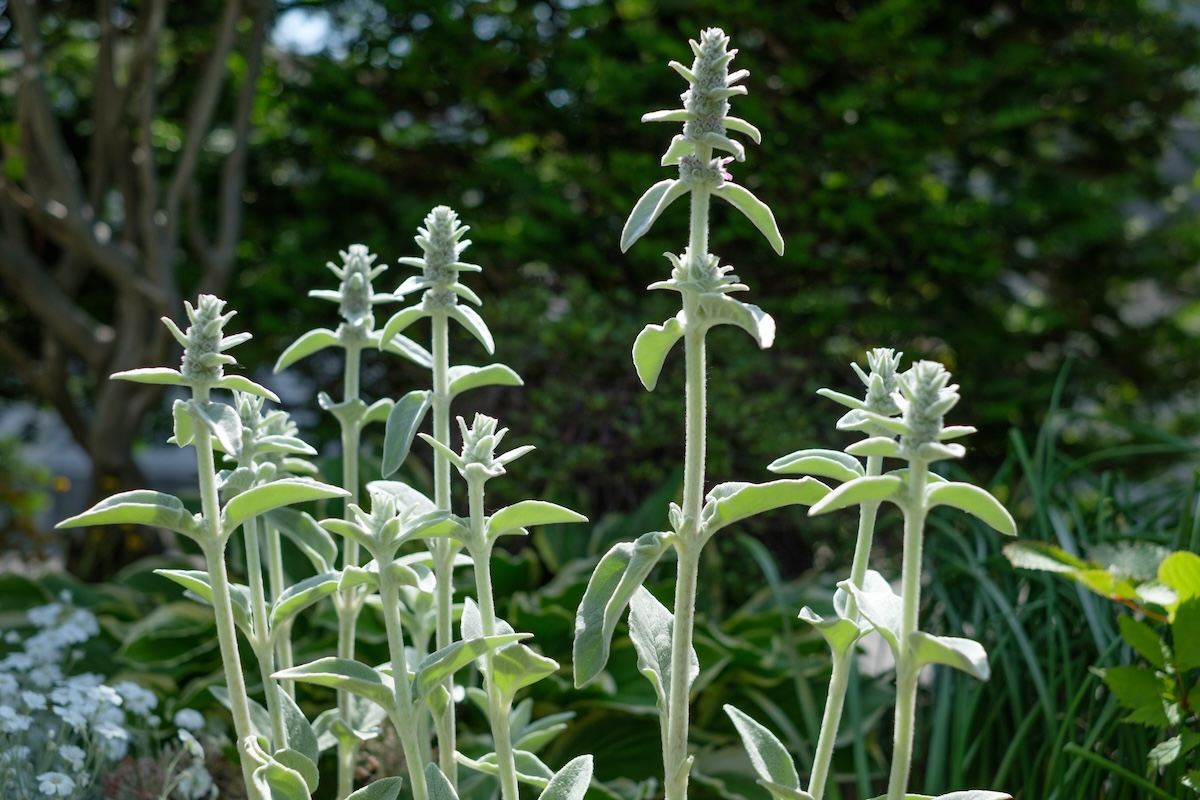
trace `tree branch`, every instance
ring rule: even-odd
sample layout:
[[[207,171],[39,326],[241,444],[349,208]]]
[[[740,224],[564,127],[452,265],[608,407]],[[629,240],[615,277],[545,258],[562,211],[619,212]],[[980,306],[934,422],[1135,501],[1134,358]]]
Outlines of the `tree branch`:
[[[152,128],[156,107],[155,77],[159,38],[165,22],[166,6],[165,0],[154,0],[147,15],[141,47],[138,81],[141,91],[138,119],[140,140],[135,149],[133,158],[139,180],[139,195],[137,199],[137,215],[144,262],[148,262],[162,268],[163,256],[156,218],[158,207],[158,179],[156,175]],[[152,278],[162,291],[171,283],[163,283],[161,274]],[[131,79],[130,88],[135,85]]]
[[[112,0],[100,0],[98,4],[97,19],[99,27],[98,51],[93,78],[93,93],[91,105],[94,130],[89,143],[89,164],[91,170],[89,192],[89,203],[96,212],[97,217],[101,217],[105,196],[111,182],[111,173],[116,171],[121,160],[114,146],[117,135],[117,126],[123,106],[118,105],[119,94],[114,71],[116,37],[112,20]]]

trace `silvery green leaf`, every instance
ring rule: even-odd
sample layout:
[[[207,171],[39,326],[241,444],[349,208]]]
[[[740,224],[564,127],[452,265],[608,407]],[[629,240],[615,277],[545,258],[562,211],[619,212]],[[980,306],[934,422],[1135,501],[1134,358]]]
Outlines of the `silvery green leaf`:
[[[458,796],[449,780],[441,771],[437,764],[431,762],[424,768],[429,800],[458,800]]]
[[[433,688],[439,685],[455,672],[487,653],[531,636],[524,633],[509,633],[498,635],[464,639],[458,641],[429,655],[417,666],[415,679],[412,684],[412,694],[415,702],[421,703]]]
[[[501,509],[490,516],[486,522],[485,535],[489,541],[494,541],[500,536],[519,528],[542,525],[587,522],[587,517],[564,507],[546,501],[526,500]]]
[[[172,403],[173,431],[173,436],[168,440],[181,448],[193,443],[194,437],[194,426],[192,417],[189,411],[191,402],[177,399]]]
[[[957,425],[959,426],[945,426],[937,435],[938,441],[944,441],[973,433],[978,430],[973,426]]]
[[[777,800],[801,798],[812,800],[810,796],[800,790],[800,780],[792,758],[785,747],[771,731],[732,705],[726,704],[723,708],[734,724],[760,780]],[[772,786],[782,787],[786,792],[777,792]]]
[[[838,586],[852,594],[858,606],[861,616],[877,630],[891,648],[894,654],[898,654],[902,607],[902,600],[889,586],[885,589],[881,588],[876,591],[866,591],[858,588],[849,581],[842,581]]]
[[[449,394],[452,398],[465,391],[486,386],[524,386],[523,381],[516,372],[504,364],[496,363],[481,367],[463,365],[451,367],[448,372]]]
[[[874,436],[847,446],[845,452],[853,456],[869,456],[899,458],[900,454],[899,443],[893,438],[885,436]]]
[[[865,421],[873,424],[897,436],[901,436],[910,433],[909,427],[901,417],[891,417],[868,410],[861,410],[860,412]]]
[[[696,144],[686,139],[681,135],[675,135],[667,150],[660,159],[660,166],[667,166],[677,165],[682,157],[695,152]],[[687,111],[681,112],[686,115]]]
[[[319,759],[320,752],[316,733],[292,697],[285,692],[280,692],[281,709],[283,714],[285,726],[286,748],[301,754],[315,766]],[[315,789],[315,782],[311,787]]]
[[[436,506],[432,500],[418,490],[401,481],[377,480],[367,483],[368,490],[380,490],[386,492],[396,499],[398,510],[412,510],[412,513],[421,515],[436,511]]]
[[[432,392],[427,390],[414,390],[405,395],[393,405],[386,420],[384,445],[382,456],[381,474],[386,477],[397,471],[407,457],[413,441],[432,403]]]
[[[701,537],[705,539],[729,524],[771,510],[790,505],[812,505],[828,494],[830,490],[822,483],[809,476],[798,480],[782,479],[762,484],[735,482],[719,484],[708,493],[701,514]]]
[[[514,758],[518,781],[543,789],[548,786],[554,775],[553,771],[547,766],[534,754],[521,750],[514,750]],[[472,759],[456,751],[455,758],[458,763],[481,772],[494,776],[499,774],[495,753],[490,753],[479,759]]]
[[[523,726],[513,725],[514,747],[534,753],[539,751],[560,734],[567,729],[567,722],[576,716],[574,712],[559,712],[539,719]],[[528,697],[521,704],[529,702]]]
[[[217,441],[218,449],[232,456],[238,456],[242,448],[242,427],[240,418],[236,410],[227,404],[214,402],[191,402],[188,409],[208,428]]]
[[[925,502],[928,509],[938,505],[947,505],[969,513],[1003,534],[1011,536],[1016,536],[1015,521],[1007,510],[997,499],[984,489],[965,482],[946,482],[930,484],[925,491]]]
[[[253,777],[259,796],[266,800],[311,800],[311,793],[303,776],[294,769],[281,763],[273,758],[269,758],[266,763],[254,770]]]
[[[700,142],[713,148],[719,150],[732,154],[736,160],[740,162],[745,160],[745,148],[738,142],[728,137],[713,131],[711,131],[700,135],[699,140]]]
[[[374,422],[385,422],[394,404],[390,398],[381,398],[368,407],[363,418],[363,425]]]
[[[678,318],[668,319],[663,325],[648,324],[637,337],[633,349],[633,358],[639,378],[647,390],[653,391],[656,385],[666,358],[676,341],[684,335],[684,329]]]
[[[904,800],[1012,800],[1012,796],[1006,793],[984,790],[963,790],[937,796],[918,794],[906,794]],[[887,800],[887,795],[882,795],[871,800]]]
[[[473,309],[467,306],[457,305],[448,308],[448,314],[455,319],[475,337],[484,347],[489,354],[494,353],[494,342],[490,331],[481,316]]]
[[[987,654],[982,645],[970,639],[932,635],[919,631],[910,634],[909,641],[918,664],[944,664],[964,672],[980,680],[986,681],[990,676]]]
[[[622,231],[620,247],[622,252],[626,252],[632,244],[649,230],[654,222],[668,206],[688,191],[687,186],[679,180],[667,179],[652,185],[636,203],[629,216]]]
[[[595,678],[603,670],[608,658],[612,635],[619,620],[634,593],[642,584],[669,546],[669,533],[653,532],[642,535],[633,543],[619,543],[607,552],[593,571],[576,616],[573,656],[575,687],[580,688]]]
[[[401,777],[384,777],[376,780],[366,786],[359,789],[348,796],[346,800],[398,800],[403,782]],[[435,796],[431,793],[431,800],[444,800],[443,796],[439,795]],[[436,769],[436,765],[427,765]]]
[[[940,460],[955,459],[962,458],[965,454],[965,448],[958,444],[943,444],[936,442],[922,444],[917,450],[917,457],[929,463]]]
[[[289,679],[344,690],[369,700],[385,708],[391,708],[394,703],[392,678],[358,661],[335,657],[325,657],[310,663],[276,672],[272,677],[279,679]]]
[[[285,748],[276,750],[271,757],[273,761],[301,775],[308,792],[315,791],[319,783],[320,776],[315,762],[306,755],[294,749]]]
[[[646,589],[639,586],[630,601],[629,634],[638,656],[638,669],[652,684],[656,693],[660,718],[666,720],[671,687],[672,669],[673,614]],[[698,657],[694,648],[690,650],[687,677],[689,689],[699,673]]]
[[[768,466],[769,471],[787,474],[801,474],[825,477],[844,482],[863,476],[865,470],[859,460],[841,451],[821,449],[803,449],[777,459]]]
[[[322,328],[318,328],[307,332],[290,345],[279,357],[274,367],[274,372],[279,372],[299,360],[328,347],[339,344],[339,338],[334,331]]]
[[[645,113],[640,120],[644,123],[649,122],[684,122],[688,120],[689,116],[689,112],[684,109],[671,109]]]
[[[279,435],[265,435],[257,438],[255,442],[255,454],[274,453],[280,453],[298,455],[317,455],[317,450],[297,436]]]
[[[817,614],[809,607],[805,605],[799,613],[799,619],[813,626],[823,637],[834,652],[840,655],[844,655],[849,652],[865,631],[855,622],[848,619],[835,617],[830,619],[826,619]]]
[[[865,410],[867,407],[863,400],[826,388],[820,388],[816,393],[821,396],[835,401],[842,405],[855,410]]]
[[[903,484],[900,478],[892,475],[859,477],[837,487],[810,508],[809,515],[813,516],[865,502],[893,499],[900,491]]]
[[[251,731],[255,737],[259,737],[265,741],[270,741],[271,723],[270,715],[266,708],[252,698],[248,698],[249,712],[251,723]],[[232,703],[225,685],[213,685],[208,687],[211,695],[227,710],[232,711]],[[265,753],[260,748],[260,752]]]
[[[323,598],[337,591],[340,573],[336,572],[326,572],[306,579],[290,586],[272,603],[270,611],[270,627],[273,631],[293,618],[301,611]]]
[[[514,699],[516,692],[553,674],[559,669],[559,664],[554,660],[537,653],[524,644],[517,643],[501,647],[493,652],[489,677],[509,704]]]
[[[213,604],[210,574],[204,570],[181,570],[155,569],[155,573],[167,578],[187,590],[210,606]],[[229,586],[233,616],[238,628],[250,638],[254,636],[248,587],[230,582]]]
[[[344,538],[356,542],[369,552],[373,552],[381,548],[383,544],[372,532],[366,530],[359,524],[340,519],[332,518],[323,520],[319,524],[322,528]],[[351,582],[356,579],[349,574],[344,573],[341,580]]]
[[[151,368],[141,368],[116,372],[109,376],[113,380],[123,380],[140,383],[164,385],[185,386],[190,385],[178,370],[164,367],[155,367]]]
[[[202,526],[200,521],[187,510],[181,500],[173,495],[150,490],[134,490],[116,494],[98,503],[88,510],[58,523],[55,528],[63,528],[115,524],[130,524],[164,528],[187,536],[198,541],[202,540],[207,532]]]
[[[748,135],[756,144],[761,144],[761,132],[752,124],[740,118],[728,116],[722,120],[727,129]]]
[[[422,305],[418,304],[401,310],[391,316],[380,332],[380,340],[381,346],[389,342],[414,322],[428,315]]]
[[[726,183],[712,193],[728,202],[740,211],[761,231],[778,255],[784,255],[784,243],[771,210],[768,206],[753,195],[750,191],[735,183]]]
[[[263,397],[276,403],[280,402],[280,398],[275,393],[263,386],[243,376],[237,375],[228,375],[213,383],[214,387],[225,389],[231,391],[239,391]]]
[[[539,796],[539,800],[583,800],[589,786],[593,770],[593,757],[589,755],[582,755],[573,759],[566,764],[556,773]]]
[[[432,368],[432,356],[428,350],[411,339],[403,335],[397,334],[388,339],[378,335],[379,348],[385,352],[398,355],[420,366],[427,368]],[[376,336],[372,335],[371,340],[375,342]]]
[[[752,336],[761,349],[767,349],[773,344],[776,328],[773,318],[756,305],[740,302],[727,295],[706,295],[701,298],[699,306],[700,322],[708,326],[720,324],[731,324],[740,327]],[[685,321],[690,324],[690,320]]]
[[[303,478],[284,478],[270,483],[254,487],[228,501],[221,513],[221,529],[223,534],[228,535],[246,520],[276,508],[314,500],[338,498],[348,496],[348,492],[338,487]]]

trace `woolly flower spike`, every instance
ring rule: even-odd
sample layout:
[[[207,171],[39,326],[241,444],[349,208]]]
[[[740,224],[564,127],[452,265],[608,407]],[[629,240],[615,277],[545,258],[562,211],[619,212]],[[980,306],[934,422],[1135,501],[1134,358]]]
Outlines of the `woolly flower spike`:
[[[967,426],[944,426],[944,415],[959,402],[958,384],[949,384],[950,374],[941,363],[931,361],[919,361],[911,369],[899,376],[899,391],[892,396],[902,413],[903,430],[900,440],[900,454],[907,459],[930,461],[962,457],[966,451],[960,444],[945,445],[940,442],[972,432],[974,428]]]
[[[687,249],[680,257],[668,252],[663,254],[673,265],[671,279],[650,284],[650,289],[664,289],[682,292],[693,291],[701,295],[723,295],[748,289],[732,271],[732,265],[720,266],[718,257],[709,253],[695,258]]]
[[[470,227],[460,224],[456,213],[447,206],[437,206],[428,214],[415,240],[424,252],[424,258],[407,257],[399,259],[400,263],[422,269],[424,274],[406,279],[396,291],[398,297],[426,288],[425,303],[442,306],[456,305],[458,295],[479,306],[481,300],[467,287],[458,282],[458,273],[464,271],[481,271],[480,266],[459,261],[460,254],[471,244],[471,240],[461,240]]]
[[[505,428],[497,429],[497,419],[477,413],[470,428],[462,417],[457,418],[463,442],[461,453],[455,453],[439,441],[423,433],[418,435],[449,459],[456,467],[462,476],[469,481],[474,477],[482,476],[485,480],[505,474],[505,465],[534,450],[534,446],[524,445],[497,457],[495,450],[509,430]]]
[[[347,251],[338,251],[344,265],[340,267],[328,261],[326,265],[338,278],[341,282],[337,291],[323,290],[311,290],[308,296],[338,302],[340,315],[353,327],[371,327],[374,323],[370,320],[373,305],[397,300],[394,295],[385,293],[373,294],[371,282],[387,269],[386,265],[372,266],[377,257],[364,244],[352,244]]]
[[[884,417],[895,417],[901,412],[893,396],[899,389],[898,368],[902,355],[889,348],[875,348],[867,353],[869,374],[854,362],[850,365],[868,390],[864,401],[826,388],[818,390],[818,394],[853,409],[836,422],[838,429],[864,432],[871,436],[894,436],[892,432],[873,421],[866,412]]]
[[[196,307],[185,301],[186,312],[191,324],[185,333],[168,316],[161,319],[184,349],[180,370],[165,368],[143,368],[114,373],[111,378],[151,384],[191,386],[197,391],[206,393],[211,388],[223,388],[244,391],[278,401],[278,397],[265,388],[241,376],[224,376],[224,366],[236,364],[236,360],[224,351],[253,337],[248,332],[223,336],[223,328],[237,312],[222,313],[226,301],[211,295],[199,295]]]

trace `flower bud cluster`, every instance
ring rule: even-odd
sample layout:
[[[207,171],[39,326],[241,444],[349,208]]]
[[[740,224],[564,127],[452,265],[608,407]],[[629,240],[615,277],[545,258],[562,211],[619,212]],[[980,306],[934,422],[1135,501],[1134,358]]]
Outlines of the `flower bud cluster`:
[[[899,393],[894,397],[902,413],[902,418],[908,432],[901,436],[901,451],[916,454],[923,445],[938,443],[944,427],[944,415],[959,402],[958,384],[949,384],[950,374],[941,363],[931,361],[919,361],[899,377]]]
[[[706,164],[694,155],[686,155],[681,157],[678,164],[680,175],[680,181],[691,187],[702,187],[711,190],[719,189],[727,182],[732,180],[732,175],[726,171],[726,166],[733,158],[713,158]]]
[[[344,265],[340,267],[328,261],[326,265],[339,279],[339,313],[348,324],[354,327],[362,327],[372,315],[372,305],[394,299],[389,295],[374,295],[372,291],[372,281],[387,269],[387,265],[373,266],[377,256],[369,252],[368,248],[362,244],[352,244],[347,251],[338,251]]]
[[[851,366],[867,388],[865,402],[867,410],[889,417],[898,415],[901,411],[893,396],[900,388],[898,373],[899,364],[903,354],[897,352],[890,348],[875,348],[867,352],[869,374],[864,372],[857,364],[852,362]]]
[[[198,298],[197,305],[193,307],[190,302],[185,301],[186,312],[191,324],[184,333],[168,318],[163,318],[171,332],[184,348],[181,365],[181,373],[185,382],[192,385],[210,385],[218,383],[224,376],[223,367],[228,364],[235,364],[237,360],[223,351],[252,338],[248,332],[223,337],[223,328],[237,312],[231,311],[222,315],[225,301],[213,295],[202,294]]]
[[[663,288],[678,291],[690,290],[699,294],[720,295],[749,289],[733,271],[732,265],[720,266],[717,255],[707,254],[695,256],[686,248],[684,254],[677,256],[671,253],[664,254],[673,265],[671,280],[653,284],[650,288]]]
[[[745,69],[730,75],[729,65],[738,51],[728,49],[730,38],[720,28],[709,28],[701,33],[700,43],[690,42],[695,58],[691,71],[693,77],[690,87],[681,97],[689,116],[684,126],[684,137],[691,141],[702,142],[706,134],[726,135],[724,120],[730,110],[728,99],[732,94],[744,93],[744,87],[730,88],[737,82],[749,74]]]
[[[399,262],[422,270],[422,276],[407,279],[395,292],[399,297],[424,288],[423,303],[428,310],[448,308],[457,304],[459,294],[475,301],[474,295],[457,280],[460,271],[480,271],[480,266],[460,261],[460,255],[472,242],[462,238],[470,227],[461,224],[456,213],[448,206],[437,206],[427,215],[415,238],[424,255],[420,258],[402,257]]]

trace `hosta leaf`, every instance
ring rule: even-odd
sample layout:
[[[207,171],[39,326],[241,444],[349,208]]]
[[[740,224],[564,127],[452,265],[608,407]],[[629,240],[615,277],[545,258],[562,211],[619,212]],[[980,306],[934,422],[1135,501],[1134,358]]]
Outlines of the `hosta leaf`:
[[[702,297],[698,309],[701,323],[709,326],[721,324],[729,324],[737,326],[749,333],[761,349],[768,349],[773,343],[777,326],[772,317],[756,305],[740,302],[726,295]]]
[[[424,770],[429,800],[458,800],[458,796],[449,780],[441,771],[436,763],[428,763]]]
[[[391,708],[394,702],[391,678],[360,662],[349,659],[334,657],[325,657],[310,663],[276,672],[272,677],[279,679],[290,679],[347,691],[371,701],[385,708]]]
[[[674,345],[684,334],[683,326],[677,318],[668,319],[663,325],[648,324],[636,338],[633,350],[633,358],[638,376],[645,388],[650,391],[654,390],[667,356]]]
[[[632,210],[623,228],[620,245],[622,252],[626,252],[632,244],[649,230],[655,221],[668,206],[688,191],[687,186],[677,179],[666,179],[651,186],[639,199]]]
[[[864,475],[864,469],[860,461],[847,453],[840,451],[820,449],[804,449],[779,458],[768,466],[769,471],[786,474],[799,474],[831,478],[840,482],[846,482]]]
[[[230,500],[222,510],[222,534],[228,535],[246,520],[276,508],[314,500],[336,498],[347,496],[348,492],[338,487],[303,478],[286,478],[254,487]]]
[[[548,786],[554,775],[553,771],[547,766],[534,754],[521,750],[514,750],[514,759],[518,781],[543,789]],[[455,752],[455,758],[459,763],[483,773],[491,775],[499,775],[495,753],[490,753],[476,760]]]
[[[925,489],[925,498],[927,507],[931,508],[938,505],[947,505],[969,513],[1003,534],[1011,536],[1016,536],[1016,527],[1012,516],[997,499],[984,489],[968,483],[958,482],[933,483]]]
[[[770,208],[742,186],[734,183],[726,183],[712,193],[728,202],[736,208],[761,231],[778,255],[784,255],[784,242]]]
[[[427,311],[419,304],[400,310],[391,316],[380,332],[380,339],[381,345],[390,341],[417,320],[428,315]]]
[[[734,522],[768,511],[790,505],[812,505],[831,492],[824,484],[810,477],[806,477],[798,480],[783,479],[762,484],[735,482],[719,484],[708,493],[701,515],[702,538],[707,538],[720,529]]]
[[[556,672],[560,665],[554,660],[539,654],[523,644],[517,643],[497,649],[492,655],[490,677],[504,698],[510,703],[520,689],[531,685]]]
[[[293,749],[280,749],[272,754],[272,759],[278,763],[301,775],[309,792],[315,791],[319,783],[320,776],[316,764],[307,756]]]
[[[490,330],[480,315],[473,309],[467,306],[456,305],[449,308],[448,314],[455,319],[481,343],[489,354],[494,353],[494,342]]]
[[[211,575],[205,570],[179,570],[157,569],[153,571],[184,587],[211,606],[212,601]],[[254,636],[250,607],[249,590],[247,586],[230,583],[231,606],[235,622],[240,630],[249,636]]]
[[[321,350],[339,343],[338,337],[334,331],[322,328],[308,331],[291,344],[279,357],[274,367],[274,372],[278,373],[297,361]]]
[[[667,549],[669,533],[653,532],[642,535],[633,543],[619,543],[609,550],[593,571],[576,616],[573,652],[575,687],[580,688],[598,676],[607,662],[612,636],[619,619],[637,588],[641,585]]]
[[[549,502],[533,500],[525,500],[501,509],[490,516],[486,524],[487,538],[491,541],[515,529],[541,525],[584,522],[588,521],[586,517],[562,506]]]
[[[523,381],[517,373],[509,367],[503,364],[496,363],[481,367],[469,366],[464,365],[451,367],[448,373],[450,398],[455,397],[462,392],[487,386],[524,386]]]
[[[198,541],[202,539],[207,532],[201,524],[185,507],[182,501],[173,495],[150,490],[135,490],[116,494],[96,504],[89,510],[58,523],[55,527],[60,528],[113,524],[130,524],[164,528],[187,536]]]
[[[991,675],[986,652],[982,645],[970,639],[933,635],[917,631],[910,634],[909,641],[918,664],[944,664],[964,672],[980,680],[987,681]]]
[[[413,441],[432,403],[432,392],[427,390],[416,390],[406,394],[393,405],[386,420],[381,472],[385,478],[397,471],[407,457]]]
[[[756,773],[764,781],[798,792],[800,788],[800,780],[792,758],[784,746],[773,733],[746,714],[730,704],[726,704],[722,707],[733,722],[746,749]]]
[[[655,690],[661,718],[666,719],[672,674],[671,668],[674,615],[647,590],[639,586],[630,601],[629,635],[637,653],[639,671],[649,679]],[[689,688],[699,673],[699,662],[694,646],[690,651],[687,677]]]
[[[333,571],[313,576],[292,585],[282,592],[272,605],[270,611],[270,627],[273,631],[295,617],[301,611],[323,598],[337,591],[340,573]]]
[[[879,501],[895,498],[901,490],[902,482],[899,477],[888,475],[882,476],[868,476],[854,479],[837,487],[810,508],[808,515],[812,516],[866,502]]]
[[[412,684],[412,696],[417,703],[422,702],[434,688],[455,672],[488,652],[531,636],[525,633],[511,633],[477,638],[462,639],[429,655],[417,666],[415,679]]]
[[[556,773],[539,796],[539,800],[583,800],[589,786],[593,770],[593,757],[589,755],[582,755],[573,759],[566,764]]]
[[[398,800],[403,782],[401,777],[386,777],[374,781],[366,786],[359,789],[348,796],[347,800]],[[431,800],[443,800],[440,796],[435,798],[431,793]],[[429,765],[437,769],[433,764]]]
[[[289,508],[278,508],[265,513],[265,521],[276,528],[294,544],[310,561],[318,573],[329,572],[333,570],[337,562],[338,552],[337,544],[329,533],[308,513]]]

